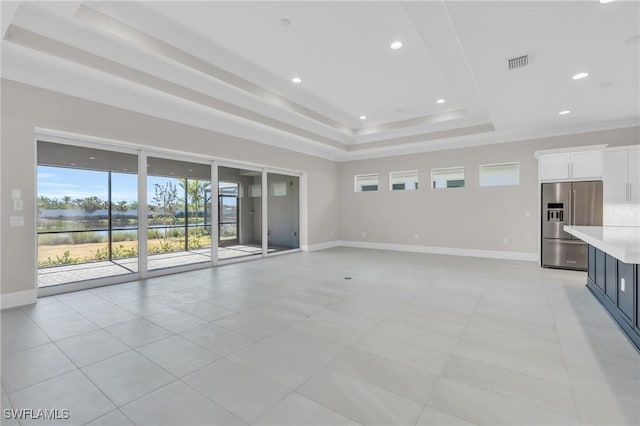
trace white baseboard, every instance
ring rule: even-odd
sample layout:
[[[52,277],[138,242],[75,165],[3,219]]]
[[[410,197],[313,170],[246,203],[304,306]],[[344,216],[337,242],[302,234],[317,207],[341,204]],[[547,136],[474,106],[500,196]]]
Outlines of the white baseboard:
[[[302,246],[302,251],[310,252],[314,251],[327,249],[341,246],[343,242],[342,241],[334,240],[336,241],[331,241],[315,244],[304,246]]]
[[[6,309],[14,307],[22,306],[31,304],[36,303],[37,299],[37,291],[34,289],[30,290],[0,294],[0,309]]]
[[[399,251],[448,255],[487,258],[526,261],[538,261],[538,257],[537,253],[518,252],[475,249],[469,249],[445,247],[412,245],[400,244],[353,241],[338,241],[338,246],[373,249]]]

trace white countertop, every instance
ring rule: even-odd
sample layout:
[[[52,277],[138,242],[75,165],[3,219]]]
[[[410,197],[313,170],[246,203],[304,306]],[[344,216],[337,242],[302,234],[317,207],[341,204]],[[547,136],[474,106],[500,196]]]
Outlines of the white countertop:
[[[570,234],[626,263],[640,264],[640,226],[569,226],[565,225],[564,230]]]

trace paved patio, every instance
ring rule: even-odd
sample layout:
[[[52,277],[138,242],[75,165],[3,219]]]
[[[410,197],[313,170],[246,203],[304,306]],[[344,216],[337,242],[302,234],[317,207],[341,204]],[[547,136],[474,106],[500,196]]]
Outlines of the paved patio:
[[[138,272],[138,257],[109,261],[102,261],[47,268],[38,269],[38,286],[43,287],[74,282],[129,274]],[[186,251],[181,252],[153,255],[148,256],[148,270],[154,270],[211,261],[210,248]],[[234,245],[233,246],[219,247],[218,252],[219,259],[223,260],[247,256],[261,255],[262,251],[261,245]],[[281,251],[276,248],[270,248],[268,252]]]

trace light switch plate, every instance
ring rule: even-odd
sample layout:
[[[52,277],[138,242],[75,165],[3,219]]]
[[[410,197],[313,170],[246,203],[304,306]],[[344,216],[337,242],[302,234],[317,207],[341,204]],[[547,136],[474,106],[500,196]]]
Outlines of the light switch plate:
[[[14,200],[18,200],[22,198],[21,193],[21,189],[14,189],[16,188],[12,189],[12,199]]]
[[[13,227],[20,227],[24,226],[24,217],[22,216],[11,216],[10,219],[10,226]]]
[[[625,278],[621,278],[620,283],[620,287],[622,292],[625,292],[625,287],[626,281],[625,283]]]
[[[13,202],[13,209],[18,211],[23,210],[23,200],[19,199],[14,199]]]

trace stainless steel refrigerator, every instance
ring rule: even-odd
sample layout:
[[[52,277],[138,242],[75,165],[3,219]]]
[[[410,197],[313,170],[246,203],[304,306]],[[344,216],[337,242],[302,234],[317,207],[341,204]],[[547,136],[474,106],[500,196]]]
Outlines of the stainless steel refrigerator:
[[[542,242],[541,246],[542,254],[542,266],[546,267],[581,270],[587,270],[587,244],[567,233],[563,229],[563,225],[590,226],[602,226],[603,208],[602,181],[589,181],[587,182],[567,182],[542,184]]]

